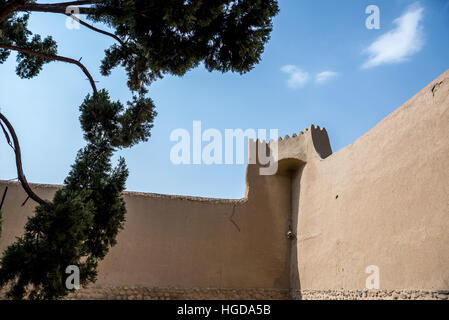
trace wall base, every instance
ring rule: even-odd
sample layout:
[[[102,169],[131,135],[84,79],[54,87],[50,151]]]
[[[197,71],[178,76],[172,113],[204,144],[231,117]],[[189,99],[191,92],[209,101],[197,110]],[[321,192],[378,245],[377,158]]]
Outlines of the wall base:
[[[428,290],[303,290],[301,291],[295,291],[291,293],[291,298],[298,300],[449,300],[449,290],[436,291]]]
[[[68,299],[83,299],[93,300],[97,299],[118,300],[285,300],[289,298],[289,290],[275,289],[228,289],[206,288],[178,288],[174,287],[166,288],[153,287],[133,286],[125,286],[121,287],[117,286],[102,287],[94,286],[92,287],[80,290],[68,297]]]
[[[442,290],[438,291],[432,290],[312,290],[292,291],[281,289],[228,289],[206,288],[188,288],[190,289],[172,287],[167,288],[136,286],[93,286],[76,291],[78,292],[69,295],[66,299],[71,300],[292,300],[399,300],[449,300],[449,290]],[[4,292],[0,292],[0,300],[6,299]]]

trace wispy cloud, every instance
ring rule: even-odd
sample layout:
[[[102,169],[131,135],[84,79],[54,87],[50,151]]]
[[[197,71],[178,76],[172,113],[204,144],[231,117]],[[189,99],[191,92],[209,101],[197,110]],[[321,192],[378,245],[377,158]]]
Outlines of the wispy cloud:
[[[373,42],[364,52],[369,55],[368,60],[363,64],[362,68],[370,68],[386,64],[400,63],[406,61],[409,57],[418,52],[422,49],[424,42],[421,23],[423,18],[423,7],[418,4],[420,3],[416,3],[408,8],[404,14],[393,21],[396,27],[392,30],[382,35]]]
[[[320,85],[324,84],[328,82],[339,75],[340,73],[329,70],[321,72],[312,77],[309,73],[294,65],[286,65],[281,68],[281,71],[289,75],[287,82],[288,87],[292,89],[299,89],[303,87],[313,78],[316,84]]]
[[[318,84],[322,84],[326,83],[332,79],[338,76],[339,74],[338,72],[330,71],[324,71],[320,73],[318,73],[315,77],[315,82]]]
[[[310,77],[308,72],[306,72],[302,70],[298,67],[294,65],[286,65],[281,68],[281,71],[289,75],[289,79],[287,81],[288,86],[293,89],[296,89],[301,88],[308,82]]]

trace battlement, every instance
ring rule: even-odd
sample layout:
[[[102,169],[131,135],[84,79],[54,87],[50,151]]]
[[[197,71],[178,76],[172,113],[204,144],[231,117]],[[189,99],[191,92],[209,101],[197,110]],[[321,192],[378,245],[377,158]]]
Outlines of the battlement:
[[[327,158],[332,154],[332,150],[326,129],[312,124],[310,127],[298,133],[293,133],[291,136],[287,134],[284,138],[280,137],[276,140],[272,139],[268,142],[264,140],[250,140],[249,145],[249,164],[254,163],[252,158],[258,153],[260,148],[265,148],[269,154],[270,151],[278,154],[276,160],[280,163],[288,160],[297,161],[304,164],[312,160],[318,160]]]
[[[332,154],[332,151],[328,135],[326,129],[312,124],[311,126],[303,131],[299,132],[299,134],[293,133],[291,137],[288,135],[278,140],[279,156],[279,160],[293,157],[305,162],[307,162],[312,159],[316,159],[317,156],[323,160]],[[299,146],[303,144],[303,148]]]

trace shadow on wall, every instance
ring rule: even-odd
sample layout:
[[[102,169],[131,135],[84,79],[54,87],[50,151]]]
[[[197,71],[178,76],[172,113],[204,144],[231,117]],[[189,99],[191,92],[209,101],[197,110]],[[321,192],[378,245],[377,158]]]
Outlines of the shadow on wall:
[[[279,166],[278,175],[282,175],[288,177],[290,180],[291,189],[290,198],[290,215],[288,231],[286,235],[289,240],[289,244],[288,261],[290,261],[289,268],[289,295],[291,299],[301,299],[301,285],[300,281],[298,260],[297,239],[297,230],[299,207],[300,185],[301,176],[306,163],[297,159],[289,158],[279,161]]]

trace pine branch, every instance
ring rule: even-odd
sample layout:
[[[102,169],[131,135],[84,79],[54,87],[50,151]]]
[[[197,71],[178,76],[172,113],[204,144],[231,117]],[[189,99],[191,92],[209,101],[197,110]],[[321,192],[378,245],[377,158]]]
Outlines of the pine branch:
[[[111,37],[117,41],[123,46],[125,46],[125,44],[118,36],[114,34],[97,28],[83,21],[74,15],[72,14],[65,14],[70,17],[77,22],[86,27],[94,31],[110,37]]]
[[[29,197],[41,205],[46,204],[46,201],[42,199],[37,195],[33,191],[29,185],[23,171],[20,145],[17,136],[13,127],[6,117],[0,112],[0,119],[6,126],[13,141],[16,160],[16,164],[18,176],[18,178],[21,183],[22,187]]]
[[[74,1],[72,2],[66,2],[51,4],[38,4],[40,3],[25,4],[18,7],[15,11],[37,12],[54,13],[59,13],[66,14],[67,7],[72,6],[88,5],[96,3],[94,1]],[[88,7],[78,7],[80,14],[88,14],[93,13],[94,8]]]
[[[51,55],[39,52],[36,52],[28,49],[15,46],[12,45],[0,44],[0,48],[8,50],[12,50],[39,57],[48,60],[55,61],[59,61],[68,63],[73,64],[79,67],[87,77],[89,81],[93,91],[94,99],[93,103],[95,106],[98,93],[95,82],[88,70],[80,61],[76,60],[66,57],[55,55]]]

